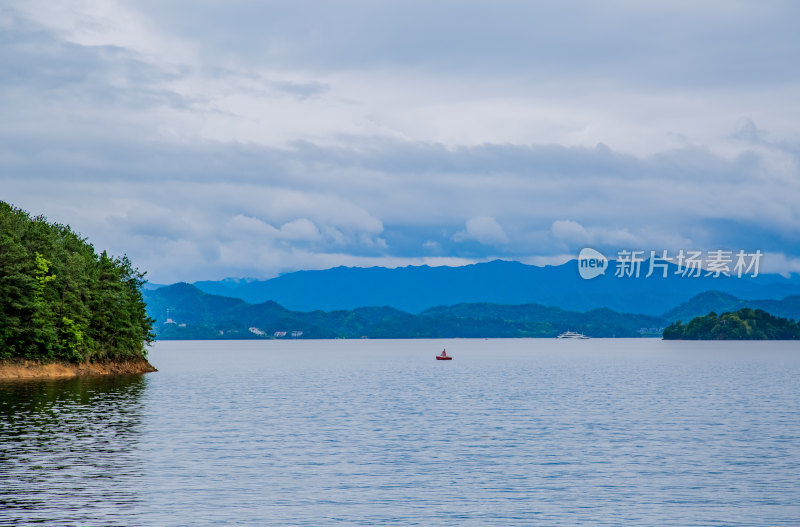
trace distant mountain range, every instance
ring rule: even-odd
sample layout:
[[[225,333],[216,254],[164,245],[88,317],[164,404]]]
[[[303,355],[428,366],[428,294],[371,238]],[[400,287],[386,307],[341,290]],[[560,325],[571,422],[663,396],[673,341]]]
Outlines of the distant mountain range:
[[[534,303],[582,312],[601,308],[659,316],[667,309],[689,300],[699,293],[714,290],[745,300],[766,299],[778,300],[793,294],[800,294],[800,277],[793,275],[790,279],[774,274],[763,274],[757,277],[683,277],[674,273],[676,267],[672,265],[665,279],[659,273],[645,279],[647,261],[643,265],[642,277],[619,278],[614,276],[616,262],[610,261],[607,273],[591,280],[580,279],[575,260],[560,265],[539,267],[515,262],[497,261],[457,267],[412,266],[392,269],[379,267],[367,268],[340,267],[317,271],[298,271],[267,280],[228,279],[219,281],[204,281],[193,283],[197,288],[206,293],[238,298],[255,305],[270,300],[294,311],[333,310],[351,310],[365,306],[388,306],[411,313],[418,313],[435,306],[482,302],[509,305]]]
[[[155,328],[159,339],[232,339],[291,338],[293,334],[301,338],[420,338],[487,337],[553,337],[565,330],[579,331],[594,337],[621,337],[660,336],[661,328],[678,319],[686,321],[710,311],[722,312],[747,307],[760,308],[778,316],[794,319],[800,318],[800,296],[790,296],[781,300],[744,300],[716,291],[704,292],[659,316],[619,312],[605,307],[580,312],[532,303],[509,305],[486,303],[467,303],[429,308],[415,315],[392,307],[361,307],[351,310],[301,312],[289,310],[273,301],[251,304],[241,299],[209,294],[190,284],[180,283],[144,292],[149,315],[156,320]]]
[[[737,311],[744,308],[761,309],[777,317],[795,320],[800,318],[800,295],[792,295],[779,300],[768,299],[756,300],[745,300],[717,291],[708,291],[698,295],[663,314],[662,318],[670,322],[680,321],[687,322],[697,317],[704,316],[713,311],[718,314]]]

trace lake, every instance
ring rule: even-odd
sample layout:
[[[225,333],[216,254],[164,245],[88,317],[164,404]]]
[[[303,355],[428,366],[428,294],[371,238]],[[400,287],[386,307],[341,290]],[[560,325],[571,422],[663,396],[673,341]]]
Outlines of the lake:
[[[0,383],[0,525],[160,526],[169,525],[616,525],[800,525],[800,342],[683,342],[648,339],[597,339],[578,341],[547,339],[451,340],[213,341],[156,343],[149,354],[159,373],[127,377]],[[453,361],[433,360],[445,345]]]

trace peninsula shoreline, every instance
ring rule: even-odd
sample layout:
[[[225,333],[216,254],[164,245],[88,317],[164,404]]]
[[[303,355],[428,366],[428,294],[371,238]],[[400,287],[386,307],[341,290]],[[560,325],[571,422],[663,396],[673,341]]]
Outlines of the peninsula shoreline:
[[[60,362],[44,364],[36,361],[12,361],[0,362],[0,381],[51,379],[91,376],[110,375],[139,374],[159,371],[144,359],[126,361],[115,361],[91,363],[66,363]]]

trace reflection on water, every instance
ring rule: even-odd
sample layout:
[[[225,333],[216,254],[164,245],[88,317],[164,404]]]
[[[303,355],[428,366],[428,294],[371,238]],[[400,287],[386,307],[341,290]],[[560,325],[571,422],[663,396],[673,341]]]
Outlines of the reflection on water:
[[[740,343],[596,339],[585,341],[533,340],[160,342],[150,356],[159,372],[143,376],[0,384],[0,525],[100,526],[319,525],[390,525],[615,526],[800,525],[800,351],[796,342]],[[455,357],[451,363],[433,359],[443,346]]]
[[[130,525],[130,518],[126,512],[138,501],[137,482],[141,477],[141,461],[137,448],[141,436],[142,420],[142,395],[147,384],[144,375],[129,376],[85,378],[0,383],[0,525],[19,525],[23,522],[58,525]]]

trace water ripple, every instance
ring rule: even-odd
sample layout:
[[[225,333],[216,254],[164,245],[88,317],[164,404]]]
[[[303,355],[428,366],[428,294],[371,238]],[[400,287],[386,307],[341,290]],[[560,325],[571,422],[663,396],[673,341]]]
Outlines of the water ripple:
[[[160,372],[146,376],[0,384],[0,525],[31,523],[46,525],[426,525],[797,525],[800,518],[800,349],[789,343],[681,343],[605,340],[568,343],[543,340],[477,341],[460,340],[445,343],[457,359],[444,365],[432,360],[442,341],[214,342],[164,342],[151,353]]]

